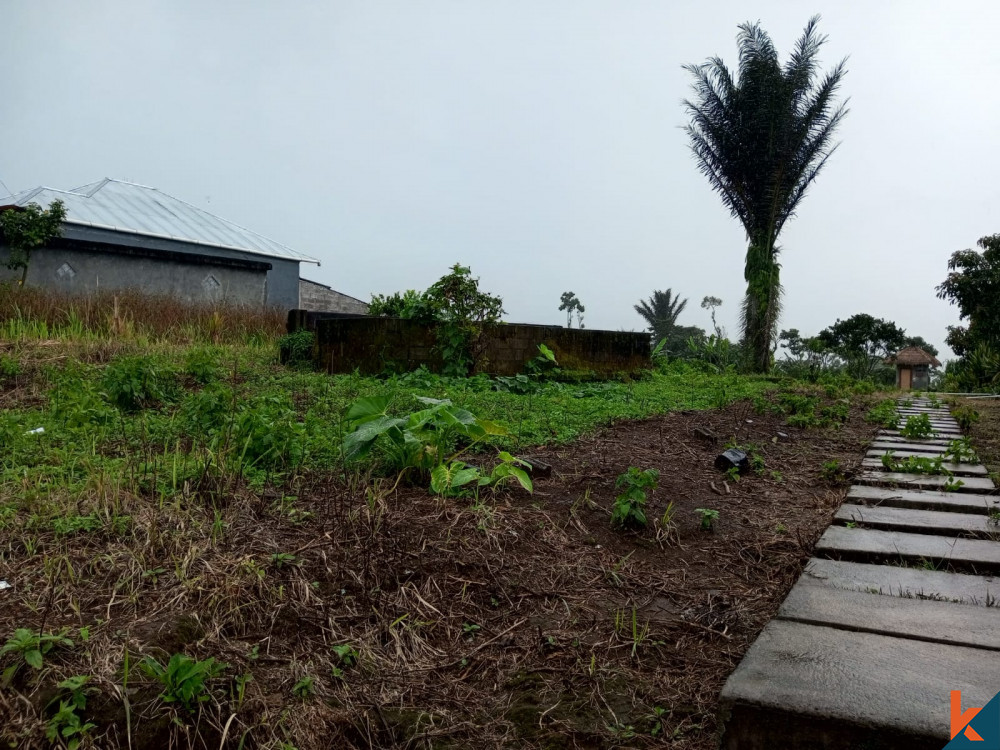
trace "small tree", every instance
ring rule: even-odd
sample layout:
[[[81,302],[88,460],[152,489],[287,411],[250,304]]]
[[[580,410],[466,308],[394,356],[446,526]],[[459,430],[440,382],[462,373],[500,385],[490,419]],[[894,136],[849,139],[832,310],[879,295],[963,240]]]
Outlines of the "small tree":
[[[702,308],[710,311],[713,328],[715,332],[715,336],[720,339],[726,338],[726,333],[718,325],[716,321],[716,308],[722,305],[723,299],[713,296],[705,296],[700,304]]]
[[[561,303],[558,309],[561,311],[566,311],[567,317],[567,328],[572,328],[572,316],[575,311],[577,315],[577,324],[580,329],[584,327],[582,322],[585,309],[573,291],[568,291],[561,294]]]
[[[905,331],[892,322],[865,314],[857,314],[845,320],[837,320],[835,324],[820,332],[818,338],[826,346],[847,360],[851,372],[857,377],[870,377],[883,359],[901,349],[907,342]]]
[[[10,254],[4,265],[11,270],[21,269],[22,273],[19,286],[23,287],[26,280],[31,254],[36,249],[45,245],[62,234],[62,224],[66,214],[64,204],[57,200],[50,204],[49,209],[42,209],[37,203],[31,203],[21,209],[15,208],[0,212],[0,233],[4,242],[8,246]]]
[[[979,238],[978,245],[984,252],[969,249],[953,253],[948,264],[950,272],[945,281],[936,288],[938,298],[945,299],[958,306],[961,319],[968,322],[967,327],[949,327],[948,344],[960,356],[981,344],[1000,349],[1000,234]]]

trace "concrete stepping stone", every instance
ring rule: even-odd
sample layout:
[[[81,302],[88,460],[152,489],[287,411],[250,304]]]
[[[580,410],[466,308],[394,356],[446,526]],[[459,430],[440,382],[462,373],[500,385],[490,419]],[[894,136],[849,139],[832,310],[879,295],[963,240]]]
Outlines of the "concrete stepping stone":
[[[963,706],[984,706],[995,695],[1000,678],[1000,660],[982,649],[913,640],[778,620],[769,622],[724,687],[719,701],[726,726],[721,745],[726,750],[822,749],[871,747],[881,750],[940,750],[950,737],[950,690],[962,690]]]
[[[895,488],[859,485],[854,485],[848,490],[846,502],[863,505],[874,505],[987,515],[991,512],[1000,511],[1000,495],[992,495]]]
[[[830,526],[818,541],[815,549],[816,555],[867,562],[903,562],[926,561],[930,564],[974,569],[977,572],[1000,570],[1000,543],[976,539],[958,539],[935,535]]]
[[[778,611],[778,618],[807,624],[827,626],[860,632],[873,633],[996,651],[1000,651],[1000,608],[895,596],[878,593],[833,589],[807,577],[801,577]]]
[[[882,452],[886,450],[903,451],[909,451],[927,454],[927,453],[942,454],[949,446],[950,441],[944,441],[908,442],[903,439],[891,439],[887,437],[880,437],[870,444],[870,449]]]
[[[835,513],[834,520],[846,523],[855,523],[866,527],[913,533],[923,533],[984,538],[1000,537],[1000,526],[985,514],[974,514],[850,504],[845,504]]]
[[[946,484],[951,478],[941,475],[922,475],[905,473],[870,470],[860,474],[857,478],[857,482],[861,484],[889,485],[913,488],[924,488],[942,490]],[[991,493],[995,488],[992,481],[987,477],[964,476],[959,477],[964,484],[956,489],[960,492]]]
[[[946,441],[959,438],[963,436],[959,429],[947,429],[935,428],[934,432],[931,436],[932,439],[942,439]],[[909,439],[897,429],[882,429],[878,434],[878,438],[885,436],[897,437]]]
[[[924,446],[917,446],[917,451],[903,446],[907,444],[893,444],[889,447],[883,449],[875,448],[873,443],[873,448],[867,452],[866,457],[872,457],[880,459],[887,452],[891,452],[895,458],[905,458],[909,457],[928,458],[933,458],[939,455],[943,456],[948,446],[935,446],[933,450],[926,450]],[[964,460],[957,463],[970,464],[977,464],[978,460]]]
[[[818,558],[811,558],[801,578],[830,589],[867,592],[902,598],[926,599],[995,608],[1000,598],[1000,577],[988,575],[978,575],[886,565],[882,565]]]
[[[943,468],[960,477],[984,477],[988,476],[988,470],[980,464],[947,462],[942,464]],[[878,453],[873,457],[867,457],[862,460],[861,467],[866,468],[885,471],[881,461],[882,453]],[[902,458],[904,457],[896,453],[895,458]],[[924,458],[930,458],[925,455]]]

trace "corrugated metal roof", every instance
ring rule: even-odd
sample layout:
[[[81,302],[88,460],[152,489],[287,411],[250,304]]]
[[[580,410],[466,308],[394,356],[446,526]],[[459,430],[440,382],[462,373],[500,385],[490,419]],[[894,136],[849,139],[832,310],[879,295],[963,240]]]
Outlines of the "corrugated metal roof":
[[[265,256],[319,264],[315,258],[299,253],[286,246],[148,186],[107,178],[98,182],[67,191],[44,187],[35,188],[7,198],[0,198],[0,206],[23,206],[33,202],[45,206],[57,199],[63,202],[67,211],[66,223],[187,242],[221,248],[238,250]]]

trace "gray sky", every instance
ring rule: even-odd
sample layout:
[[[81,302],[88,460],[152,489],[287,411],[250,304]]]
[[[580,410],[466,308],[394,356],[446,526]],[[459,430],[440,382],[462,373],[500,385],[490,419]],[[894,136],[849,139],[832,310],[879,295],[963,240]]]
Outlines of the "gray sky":
[[[998,2],[829,2],[815,9],[798,2],[626,2],[475,0],[378,2],[7,1],[0,30],[0,179],[14,192],[42,184],[66,189],[109,176],[151,185],[323,260],[321,269],[303,265],[303,274],[355,296],[428,286],[456,261],[471,265],[483,288],[503,296],[511,322],[565,323],[557,309],[561,292],[572,289],[586,306],[587,327],[640,330],[644,325],[631,306],[654,289],[670,288],[691,300],[681,323],[710,326],[699,300],[708,293],[724,299],[719,318],[735,338],[738,303],[743,294],[744,233],[697,171],[682,129],[690,80],[680,66],[718,55],[735,67],[737,24],[759,19],[785,57],[812,12],[823,13],[824,69],[850,56],[843,92],[851,101],[839,148],[780,237],[785,293],[782,326],[809,334],[860,311],[891,319],[942,348],[946,325],[957,323],[956,310],[934,297],[950,254],[1000,230],[999,98]]]

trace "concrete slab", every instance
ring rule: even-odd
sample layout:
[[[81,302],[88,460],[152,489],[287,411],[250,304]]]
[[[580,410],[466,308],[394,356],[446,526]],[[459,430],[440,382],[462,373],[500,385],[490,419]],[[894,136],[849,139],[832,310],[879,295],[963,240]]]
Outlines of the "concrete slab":
[[[881,453],[886,450],[903,451],[907,451],[925,454],[941,454],[948,449],[950,441],[928,441],[924,442],[908,441],[905,439],[891,439],[884,437],[880,437],[870,444],[869,448],[872,450],[877,450]]]
[[[885,565],[880,565],[819,558],[811,558],[801,578],[831,589],[877,593],[884,596],[932,600],[995,608],[1000,598],[1000,576],[968,574]]]
[[[932,439],[941,439],[948,440],[960,438],[964,435],[957,429],[945,429],[935,428],[935,432],[931,436]],[[905,438],[898,429],[887,429],[879,430],[878,437],[886,436],[897,437],[901,437]]]
[[[971,569],[978,573],[1000,571],[1000,543],[976,539],[958,539],[935,535],[831,526],[820,538],[815,548],[815,555],[866,562],[917,562],[940,566],[948,565],[963,569]]]
[[[906,458],[911,456],[923,458],[933,458],[938,455],[943,455],[948,450],[947,446],[923,446],[917,445],[915,450],[904,443],[887,443],[887,447],[881,448],[873,444],[865,457],[880,458],[888,451],[891,451],[896,458]],[[959,463],[975,464],[979,462],[971,460],[966,460]]]
[[[949,418],[953,418],[950,411],[946,409],[935,409],[928,407],[901,407],[897,409],[897,413],[907,415],[915,415],[926,414],[931,417]]]
[[[950,478],[940,475],[922,475],[872,470],[859,474],[856,480],[858,484],[890,485],[911,488],[915,487],[942,490]],[[991,480],[987,477],[962,476],[961,479],[964,484],[956,490],[959,492],[990,493],[996,489]]]
[[[724,687],[719,701],[725,728],[721,746],[727,750],[772,750],[776,748],[822,750],[869,747],[884,750],[937,750],[950,739],[949,691],[962,690],[964,706],[985,706],[1000,685],[1000,658],[984,658],[984,650],[774,620],[767,625]]]
[[[989,495],[969,493],[946,492],[859,485],[854,485],[848,489],[846,500],[856,504],[922,509],[962,513],[972,513],[986,515],[993,511],[1000,510],[1000,495]]]
[[[964,463],[956,463],[951,462],[942,464],[943,467],[957,476],[962,477],[984,477],[988,476],[988,470],[980,464]],[[881,460],[883,452],[864,458],[861,463],[861,466],[867,469],[884,470]],[[897,458],[906,458],[897,452],[894,457]],[[922,457],[929,458],[929,456],[923,455]]]
[[[833,589],[804,576],[793,588],[778,612],[777,618],[808,624],[827,626],[867,633],[875,633],[926,641],[1000,651],[1000,608],[958,604],[947,602],[896,597],[864,592]]]
[[[835,521],[858,524],[866,527],[913,533],[934,534],[980,538],[1000,537],[1000,526],[990,520],[989,516],[983,515],[877,506],[873,507],[862,505],[845,503],[835,514]]]

